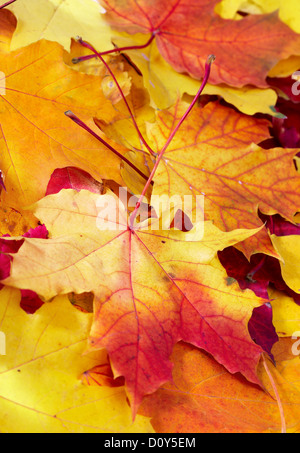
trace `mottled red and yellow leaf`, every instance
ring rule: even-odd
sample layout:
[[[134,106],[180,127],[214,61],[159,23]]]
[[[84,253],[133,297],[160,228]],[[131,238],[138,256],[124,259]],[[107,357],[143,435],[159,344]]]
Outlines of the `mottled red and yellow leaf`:
[[[251,339],[247,326],[253,310],[261,301],[250,291],[242,292],[236,284],[228,285],[226,273],[215,256],[218,250],[244,239],[257,231],[241,230],[224,233],[208,222],[200,223],[187,233],[177,230],[159,230],[149,228],[149,218],[129,229],[125,208],[113,194],[98,195],[87,191],[62,190],[57,194],[47,196],[33,207],[35,215],[46,225],[51,237],[47,240],[26,238],[18,253],[13,255],[11,275],[3,282],[8,285],[33,290],[47,300],[58,294],[94,292],[94,320],[90,336],[90,350],[107,348],[116,377],[123,374],[134,414],[144,394],[153,393],[161,384],[170,379],[172,366],[169,358],[174,344],[182,339],[208,351],[232,373],[240,372],[253,382],[257,382],[256,369],[261,350]],[[109,208],[109,217],[104,213]]]
[[[292,222],[295,213],[300,209],[300,178],[293,161],[296,150],[279,148],[265,150],[255,145],[269,136],[268,122],[243,115],[221,105],[217,102],[211,102],[202,108],[194,108],[174,137],[166,151],[154,177],[153,196],[161,195],[176,196],[190,195],[196,200],[196,195],[205,197],[204,208],[205,218],[214,221],[217,226],[226,231],[238,228],[256,228],[263,223],[258,216],[258,209],[267,214],[279,213]],[[172,130],[187,108],[187,104],[179,101],[173,108],[158,113],[157,122],[148,126],[148,135],[156,145],[157,150],[161,149]],[[242,251],[249,257],[253,253],[262,252],[277,256],[271,243],[266,229],[243,243]]]
[[[186,72],[195,78],[202,78],[205,62],[208,55],[214,54],[217,58],[210,82],[216,84],[225,83],[229,85],[239,87],[249,84],[259,87],[267,87],[266,77],[270,69],[279,61],[292,55],[299,55],[300,36],[279,20],[277,13],[255,16],[250,15],[238,21],[232,20],[224,20],[213,11],[219,0],[158,0],[99,0],[106,10],[106,17],[111,26],[118,30],[133,34],[137,33],[154,34],[160,53],[178,72]]]

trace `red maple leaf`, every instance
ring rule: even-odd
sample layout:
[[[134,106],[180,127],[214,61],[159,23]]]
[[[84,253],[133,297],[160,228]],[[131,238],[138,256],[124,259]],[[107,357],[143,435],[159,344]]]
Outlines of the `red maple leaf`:
[[[151,34],[150,40],[155,37],[158,48],[163,58],[179,72],[186,72],[196,78],[202,78],[204,66],[207,55],[214,54],[217,58],[210,82],[214,84],[225,83],[229,85],[238,87],[248,84],[264,87],[268,86],[265,79],[269,71],[278,61],[291,55],[299,55],[300,41],[300,36],[295,33],[286,25],[280,21],[276,13],[257,16],[248,16],[239,21],[223,19],[214,12],[214,8],[219,0],[110,0],[98,0],[107,11],[106,17],[111,26],[118,30],[133,34],[138,33]]]

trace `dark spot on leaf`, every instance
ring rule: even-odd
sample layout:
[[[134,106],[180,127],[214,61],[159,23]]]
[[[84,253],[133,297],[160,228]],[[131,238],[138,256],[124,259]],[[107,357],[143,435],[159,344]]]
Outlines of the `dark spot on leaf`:
[[[234,278],[230,277],[226,277],[225,282],[226,280],[226,285],[229,286],[233,284],[236,280]]]
[[[9,231],[12,232],[16,225],[16,223],[15,222],[11,222],[10,226],[9,224],[8,227]]]

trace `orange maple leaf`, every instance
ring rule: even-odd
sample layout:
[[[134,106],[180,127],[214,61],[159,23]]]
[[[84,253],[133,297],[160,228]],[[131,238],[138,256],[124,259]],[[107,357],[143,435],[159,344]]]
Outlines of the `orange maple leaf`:
[[[195,196],[203,194],[205,198],[204,212],[206,220],[213,220],[218,227],[226,231],[238,228],[256,228],[263,224],[258,216],[258,209],[267,214],[279,213],[292,222],[294,214],[298,211],[300,204],[300,177],[295,168],[293,158],[297,151],[293,149],[274,148],[266,150],[255,145],[269,136],[268,121],[246,116],[216,102],[210,102],[204,107],[195,107],[177,132],[165,152],[154,177],[153,197],[166,194],[170,197],[180,194]],[[186,109],[186,103],[178,102],[174,107],[158,113],[157,122],[148,126],[148,134],[159,151],[178,120]],[[263,229],[256,235],[248,239],[241,249],[248,257],[253,253],[260,251],[277,256],[272,246],[267,231]]]
[[[0,10],[0,30],[5,39],[0,41],[0,67],[4,76],[0,78],[0,166],[5,178],[6,192],[2,190],[2,202],[11,207],[22,208],[44,196],[48,182],[53,171],[57,168],[71,166],[82,168],[98,179],[112,179],[122,184],[119,167],[120,159],[87,134],[81,131],[65,117],[64,112],[71,108],[88,123],[92,123],[93,116],[100,116],[109,121],[117,114],[111,102],[105,98],[99,85],[99,77],[84,74],[73,70],[63,62],[63,48],[56,43],[43,40],[14,52],[7,53],[7,45],[16,24],[11,13],[5,10]],[[114,146],[122,152],[124,148]]]
[[[145,398],[138,413],[152,417],[151,422],[156,432],[165,433],[176,432],[187,433],[279,433],[283,428],[290,432],[299,432],[300,422],[300,389],[294,381],[299,359],[294,356],[292,361],[277,362],[276,368],[269,361],[268,368],[277,389],[284,419],[280,417],[280,413],[274,392],[266,372],[260,363],[259,374],[267,392],[251,384],[240,376],[231,375],[211,357],[204,352],[196,349],[186,344],[182,343],[175,346],[172,356],[174,363],[173,380],[151,395]],[[285,370],[283,378],[278,371],[278,367]]]

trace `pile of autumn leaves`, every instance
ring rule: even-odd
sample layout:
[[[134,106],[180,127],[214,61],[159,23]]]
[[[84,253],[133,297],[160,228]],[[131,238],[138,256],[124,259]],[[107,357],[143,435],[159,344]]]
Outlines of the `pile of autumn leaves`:
[[[101,8],[95,1],[18,0],[0,12],[0,167],[2,172],[0,266],[1,281],[0,318],[1,340],[6,339],[6,355],[0,355],[0,389],[1,431],[11,432],[300,432],[300,365],[297,338],[300,328],[300,229],[297,225],[300,205],[300,177],[297,169],[300,138],[298,82],[291,77],[300,67],[300,17],[295,0],[274,13],[264,1],[226,3],[179,0],[101,1]],[[192,228],[175,228],[182,211],[172,211],[171,228],[149,229],[149,218],[135,220],[133,228],[128,228],[128,217],[133,209],[118,203],[118,196],[140,195],[160,151],[199,88],[208,54],[216,54],[208,86],[166,150],[143,201],[160,213],[155,196],[190,195],[194,204],[203,197],[205,222],[196,219]],[[133,113],[137,129],[112,75],[98,59],[88,57],[73,65],[72,59],[92,53],[73,39],[77,34],[103,53],[114,46],[131,48],[105,57]],[[117,152],[118,156],[63,114],[70,110]],[[111,206],[114,199],[117,215],[110,217],[110,230],[98,206]],[[236,12],[243,3],[243,13]]]

